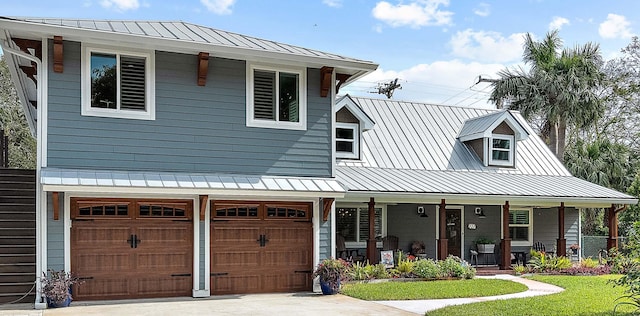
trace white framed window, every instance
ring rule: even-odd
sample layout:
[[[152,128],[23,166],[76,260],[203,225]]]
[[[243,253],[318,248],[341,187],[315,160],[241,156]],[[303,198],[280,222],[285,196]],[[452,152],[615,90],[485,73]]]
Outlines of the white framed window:
[[[340,158],[357,159],[359,158],[359,141],[360,137],[359,132],[359,124],[355,123],[348,123],[336,122],[336,157]]]
[[[81,115],[92,116],[150,120],[155,120],[155,76],[154,72],[155,64],[155,52],[146,52],[117,50],[110,48],[83,46],[82,63],[82,106]]]
[[[301,68],[278,67],[247,63],[247,113],[246,124],[250,127],[256,127],[301,130],[306,130],[307,99],[306,90],[306,68]]]
[[[514,166],[514,147],[515,149],[514,137],[510,135],[493,135],[489,140],[489,165],[506,166]]]
[[[348,247],[366,247],[366,243],[369,236],[368,217],[368,207],[360,207],[354,206],[344,207],[338,206],[336,209],[336,234],[339,234],[343,236]],[[386,234],[385,215],[385,208],[381,206],[377,206],[375,209],[375,220],[374,224],[375,232],[375,237],[381,237]],[[381,246],[381,241],[379,241],[379,246]]]
[[[533,218],[532,220],[533,213],[532,209],[510,209],[509,214],[509,234],[511,241],[512,246],[529,246],[533,245]]]

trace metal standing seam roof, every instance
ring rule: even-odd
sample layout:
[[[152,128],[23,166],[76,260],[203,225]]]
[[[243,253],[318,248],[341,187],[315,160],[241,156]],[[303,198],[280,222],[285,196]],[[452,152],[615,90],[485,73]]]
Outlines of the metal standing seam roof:
[[[354,167],[338,166],[336,170],[338,180],[346,187],[349,192],[378,192],[401,193],[423,193],[446,194],[475,195],[507,195],[525,197],[599,198],[625,200],[633,200],[633,197],[589,182],[572,176],[531,175],[475,172],[423,170],[390,169],[378,168]]]
[[[87,170],[47,168],[41,170],[41,182],[46,191],[48,186],[53,187],[109,187],[132,188],[146,188],[220,190],[254,190],[280,192],[305,192],[344,193],[345,189],[334,178],[318,178],[296,177],[216,174],[169,173],[147,172],[115,171]]]
[[[480,158],[456,138],[465,123],[478,117],[491,117],[493,113],[502,113],[502,111],[366,98],[351,97],[376,123],[374,128],[362,134],[361,161],[342,159],[337,161],[336,177],[348,190],[347,195],[358,192],[383,193],[389,194],[406,193],[455,195],[504,196],[528,197],[537,201],[553,198],[564,198],[568,201],[597,204],[591,200],[599,199],[604,203],[617,203],[632,204],[638,202],[634,197],[573,177],[526,122],[518,112],[510,112],[530,137],[518,142],[515,168],[485,167]],[[483,120],[483,127],[491,119]],[[481,127],[473,126],[474,130]]]
[[[0,20],[23,22],[37,25],[61,27],[80,30],[105,32],[125,35],[140,36],[159,39],[181,41],[234,48],[242,48],[251,50],[285,54],[333,60],[367,64],[375,69],[377,65],[371,62],[298,46],[281,43],[217,29],[181,21],[148,21],[67,19],[53,18],[18,17],[0,17]]]
[[[458,135],[457,134],[458,138],[463,138],[466,136],[482,134],[488,130],[493,125],[499,120],[507,116],[511,116],[513,119],[513,115],[510,111],[504,110],[500,110],[498,111],[481,116],[469,119],[465,121]],[[521,129],[524,130],[524,128],[516,119],[516,124],[518,124]]]
[[[465,171],[481,171],[487,173],[498,173],[567,176],[572,176],[560,161],[555,157],[518,112],[510,112],[531,137],[518,142],[515,168],[485,167],[481,160],[461,142],[456,138],[467,120],[501,111],[496,110],[437,105],[413,102],[351,97],[376,123],[374,128],[362,134],[361,160],[357,161],[344,159],[338,161],[338,166],[354,166],[399,169]]]

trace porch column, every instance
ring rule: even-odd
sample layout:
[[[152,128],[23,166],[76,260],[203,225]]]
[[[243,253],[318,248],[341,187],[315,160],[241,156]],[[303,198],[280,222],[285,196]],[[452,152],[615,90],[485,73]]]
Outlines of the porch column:
[[[564,224],[565,218],[565,209],[564,202],[560,202],[562,203],[558,209],[558,237],[557,241],[556,252],[557,256],[566,256],[566,247],[565,228]]]
[[[608,250],[615,247],[616,248],[618,247],[617,224],[617,213],[615,209],[615,205],[612,204],[610,208],[608,210],[608,226],[609,230],[607,242],[607,250]]]
[[[507,200],[503,206],[502,224],[503,236],[501,243],[501,260],[500,269],[505,270],[510,268],[511,264],[511,240],[509,230],[509,203]]]
[[[376,264],[377,260],[376,251],[377,251],[375,235],[375,202],[373,196],[368,203],[368,215],[369,231],[367,243],[367,251],[366,249],[367,260],[372,264]]]
[[[439,225],[438,230],[439,228],[438,251],[437,256],[438,260],[445,260],[447,256],[448,252],[448,240],[446,234],[446,203],[445,199],[441,199],[439,211]]]

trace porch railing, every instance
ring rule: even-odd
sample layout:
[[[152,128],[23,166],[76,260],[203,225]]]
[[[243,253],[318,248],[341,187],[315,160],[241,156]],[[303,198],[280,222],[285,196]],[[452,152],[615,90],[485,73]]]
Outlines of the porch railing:
[[[0,130],[0,168],[9,168],[9,157],[8,150],[9,144],[8,135],[5,135],[4,130]]]

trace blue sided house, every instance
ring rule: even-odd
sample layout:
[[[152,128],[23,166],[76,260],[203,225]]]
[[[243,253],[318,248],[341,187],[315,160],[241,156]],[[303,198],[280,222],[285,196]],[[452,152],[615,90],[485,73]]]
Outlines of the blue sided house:
[[[512,254],[522,252],[539,242],[563,255],[567,244],[579,242],[579,208],[608,207],[613,215],[622,205],[638,203],[633,197],[572,177],[516,111],[461,108],[337,95],[340,88],[377,69],[375,63],[182,22],[92,20],[0,17],[0,43],[31,129],[37,137],[36,276],[50,269],[71,271],[86,282],[73,290],[75,300],[92,300],[303,291],[313,290],[312,269],[321,259],[346,255],[377,261],[381,249],[400,249],[431,258],[443,258],[450,254],[470,260],[480,236],[493,239],[497,245],[490,259],[508,268]],[[38,287],[36,307],[44,306]]]

